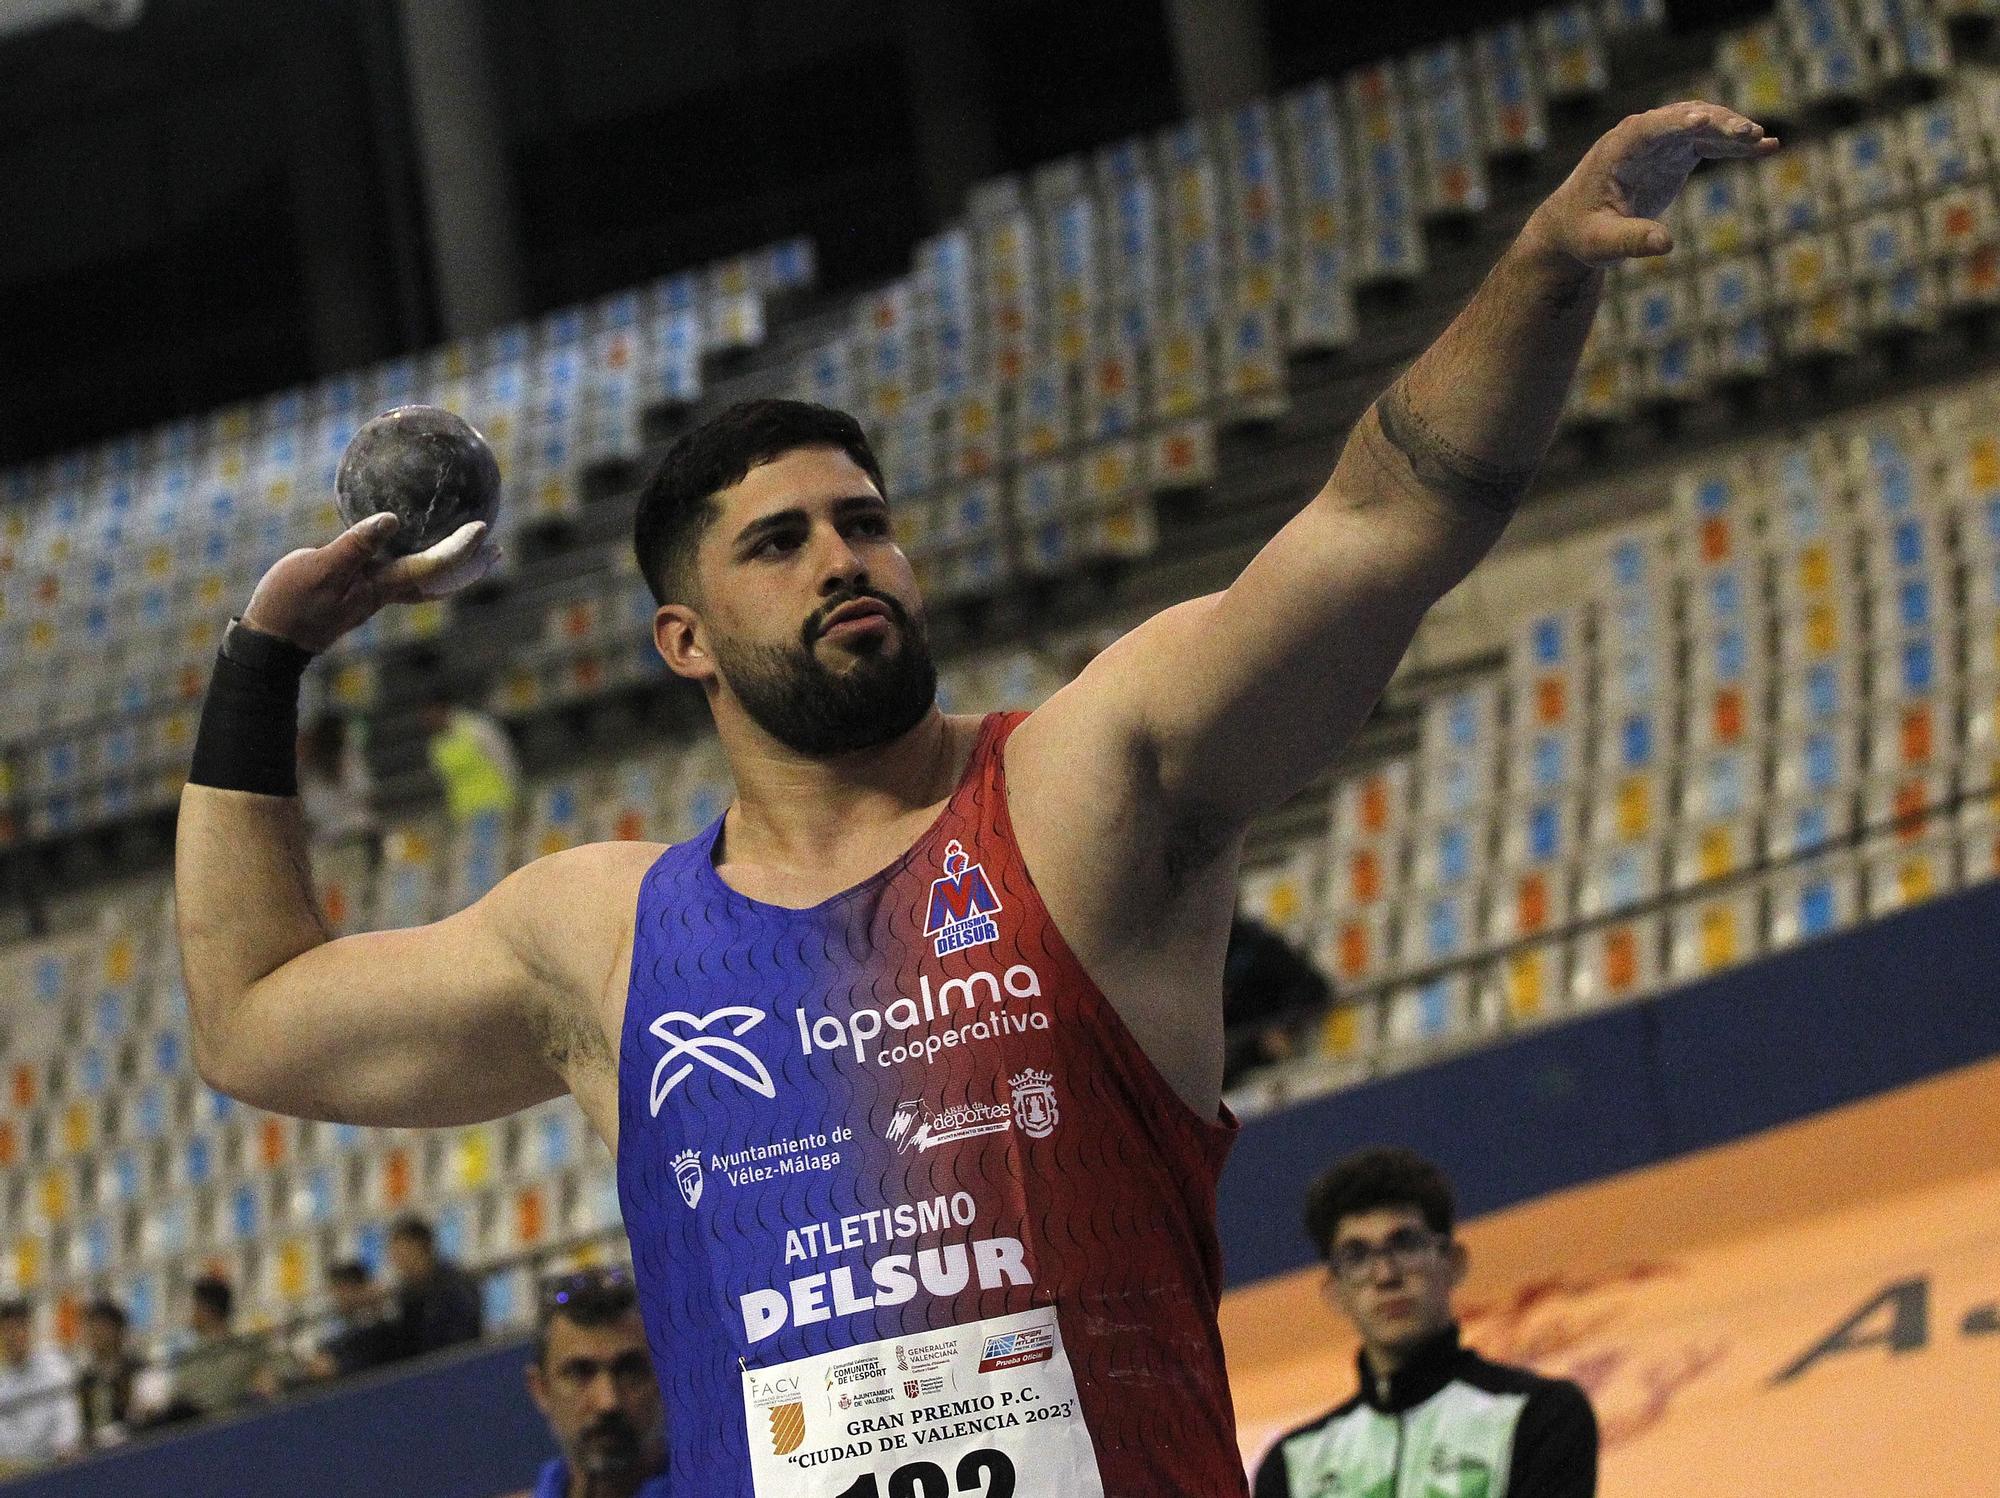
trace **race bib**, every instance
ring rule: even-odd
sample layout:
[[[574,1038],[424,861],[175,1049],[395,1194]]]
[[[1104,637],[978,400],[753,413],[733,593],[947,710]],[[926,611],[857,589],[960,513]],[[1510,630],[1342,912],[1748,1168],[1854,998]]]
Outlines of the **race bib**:
[[[1054,1308],[877,1341],[742,1374],[755,1498],[1040,1498],[1102,1498],[1102,1487]]]

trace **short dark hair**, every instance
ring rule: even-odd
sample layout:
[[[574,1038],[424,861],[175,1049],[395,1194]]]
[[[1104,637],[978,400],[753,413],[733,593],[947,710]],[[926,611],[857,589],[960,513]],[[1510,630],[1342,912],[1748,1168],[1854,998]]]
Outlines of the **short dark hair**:
[[[1371,1147],[1345,1157],[1321,1175],[1308,1190],[1304,1214],[1305,1229],[1321,1258],[1329,1256],[1343,1218],[1386,1208],[1416,1209],[1432,1232],[1450,1238],[1455,1225],[1455,1203],[1451,1186],[1437,1166],[1411,1149],[1395,1147]]]
[[[538,1365],[546,1362],[550,1327],[558,1317],[580,1327],[591,1328],[615,1325],[637,1310],[636,1290],[629,1272],[619,1269],[598,1269],[557,1276],[544,1281],[539,1301],[534,1357]]]
[[[85,1318],[90,1321],[110,1322],[122,1331],[129,1325],[129,1318],[122,1306],[107,1297],[101,1297],[91,1302],[85,1310]]]
[[[407,1215],[395,1221],[390,1233],[391,1240],[402,1240],[416,1243],[427,1251],[435,1251],[435,1234],[430,1224],[422,1218],[414,1215]]]
[[[229,1319],[233,1308],[234,1296],[232,1288],[225,1280],[213,1275],[203,1275],[193,1281],[191,1288],[192,1299],[197,1307],[207,1307],[225,1320]]]
[[[25,1298],[13,1297],[0,1300],[0,1321],[23,1320],[30,1319],[30,1304]]]
[[[828,446],[842,449],[887,497],[880,464],[859,422],[846,412],[809,402],[771,398],[740,402],[680,436],[667,451],[640,494],[634,525],[634,544],[639,564],[657,603],[687,601],[695,596],[694,554],[703,532],[715,516],[714,496],[740,482],[754,468],[800,448]]]
[[[359,1260],[349,1260],[336,1263],[328,1271],[328,1279],[330,1283],[354,1285],[367,1285],[372,1280],[371,1272],[366,1264]]]

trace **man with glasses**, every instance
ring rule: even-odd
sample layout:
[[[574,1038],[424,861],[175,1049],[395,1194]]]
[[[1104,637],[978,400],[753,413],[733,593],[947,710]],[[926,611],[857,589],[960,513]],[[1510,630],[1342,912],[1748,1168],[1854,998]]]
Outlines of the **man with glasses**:
[[[665,1418],[631,1278],[621,1271],[588,1271],[548,1282],[543,1288],[534,1360],[525,1371],[529,1393],[547,1419],[563,1455],[543,1467],[532,1498],[665,1498]]]
[[[1347,1157],[1319,1178],[1308,1195],[1304,1225],[1329,1268],[1325,1292],[1359,1334],[1358,1393],[1319,1419],[1282,1437],[1257,1471],[1255,1498],[1393,1498],[1444,1491],[1491,1498],[1591,1498],[1596,1488],[1597,1430],[1592,1408],[1580,1387],[1486,1360],[1462,1344],[1452,1308],[1452,1293],[1467,1275],[1468,1253],[1453,1235],[1455,1209],[1451,1188],[1437,1167],[1408,1149],[1374,1148]]]

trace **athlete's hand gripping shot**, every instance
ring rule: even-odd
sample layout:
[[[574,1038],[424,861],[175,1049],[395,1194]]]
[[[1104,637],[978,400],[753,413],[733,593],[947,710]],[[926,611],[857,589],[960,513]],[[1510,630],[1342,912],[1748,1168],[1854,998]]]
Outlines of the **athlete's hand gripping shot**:
[[[1427,610],[1495,544],[1546,450],[1610,263],[1671,248],[1661,215],[1698,161],[1774,150],[1758,125],[1714,104],[1680,103],[1623,120],[1535,212],[1454,323],[1362,414],[1326,482],[1225,590],[1172,606],[1120,639],[1035,712],[953,716],[939,709],[923,601],[890,529],[892,485],[852,417],[795,401],[738,405],[676,441],[640,495],[635,539],[667,668],[704,692],[737,789],[724,815],[684,844],[598,843],[537,859],[462,912],[423,927],[330,938],[316,900],[292,764],[299,671],[383,604],[462,586],[491,556],[478,525],[409,558],[394,555],[381,515],[271,569],[223,645],[178,823],[177,907],[198,1064],[212,1086],[270,1111],[365,1124],[438,1127],[497,1117],[569,1091],[613,1152],[648,1337],[667,1408],[669,1492],[688,1498],[881,1498],[892,1494],[1164,1498],[1246,1493],[1216,1317],[1221,1285],[1214,1189],[1236,1127],[1222,1104],[1222,967],[1246,828],[1326,770],[1372,708]]]

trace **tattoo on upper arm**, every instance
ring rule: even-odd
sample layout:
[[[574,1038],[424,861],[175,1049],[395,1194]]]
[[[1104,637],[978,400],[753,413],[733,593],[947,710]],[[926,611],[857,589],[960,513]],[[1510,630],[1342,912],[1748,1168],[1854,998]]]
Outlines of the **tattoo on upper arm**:
[[[1402,454],[1419,482],[1429,489],[1455,499],[1466,501],[1498,515],[1510,514],[1516,507],[1535,474],[1535,467],[1506,468],[1463,451],[1439,434],[1423,417],[1409,397],[1404,379],[1399,379],[1374,403],[1382,438]]]

